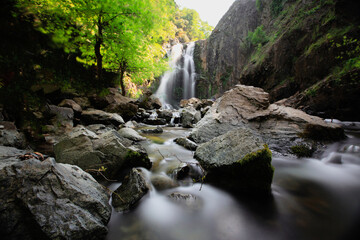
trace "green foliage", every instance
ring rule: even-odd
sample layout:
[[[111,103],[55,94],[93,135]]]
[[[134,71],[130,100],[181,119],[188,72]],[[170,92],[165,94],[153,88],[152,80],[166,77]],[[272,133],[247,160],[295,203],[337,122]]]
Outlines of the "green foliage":
[[[272,0],[272,2],[270,6],[271,13],[274,18],[278,16],[282,11],[283,9],[283,4],[287,1],[285,0]]]
[[[256,0],[256,7],[259,12],[262,12],[264,7],[263,4],[262,0]]]
[[[194,9],[183,8],[181,11],[179,8],[175,14],[174,24],[176,28],[176,36],[183,39],[185,41],[194,41],[202,39],[205,39],[209,37],[213,28],[208,23],[201,20],[199,15]]]
[[[258,26],[254,31],[254,32],[249,31],[246,40],[252,45],[261,48],[261,46],[269,41],[269,39],[264,30],[263,31],[264,26],[262,25],[260,26]]]
[[[296,145],[291,147],[290,149],[292,153],[296,155],[298,158],[305,157],[311,157],[314,152],[315,152],[316,148],[312,146],[313,147],[310,147],[304,144],[299,144],[301,145]]]

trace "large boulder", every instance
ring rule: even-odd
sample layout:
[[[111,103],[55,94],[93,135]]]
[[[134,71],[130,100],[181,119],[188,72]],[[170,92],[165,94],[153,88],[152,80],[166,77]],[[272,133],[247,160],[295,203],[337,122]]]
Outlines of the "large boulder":
[[[284,153],[288,153],[292,144],[298,144],[308,139],[323,140],[338,140],[344,138],[344,133],[342,128],[335,124],[327,123],[318,117],[311,116],[299,110],[274,104],[269,103],[268,94],[260,88],[250,86],[238,85],[235,88],[225,93],[222,97],[217,100],[203,118],[197,124],[191,133],[190,138],[197,143],[203,143],[208,141],[229,131],[240,128],[248,128],[252,129],[254,133],[261,136],[271,149]]]
[[[2,190],[0,196],[0,215],[1,235],[3,239],[104,239],[107,233],[107,224],[110,218],[111,212],[111,208],[108,203],[108,196],[105,189],[94,180],[92,176],[75,166],[64,164],[57,164],[54,159],[49,158],[43,162],[33,159],[22,161],[13,161],[8,164],[2,164],[0,167],[0,182]]]
[[[146,152],[141,147],[133,146],[132,141],[122,137],[114,130],[112,130],[97,136],[97,138],[92,138],[83,134],[78,136],[74,134],[74,137],[66,137],[54,146],[54,151],[56,159],[58,162],[76,165],[86,171],[93,173],[94,175],[98,174],[100,169],[107,169],[101,174],[110,179],[118,179],[121,172],[127,168],[132,167],[141,167],[150,168],[152,164]]]
[[[104,96],[95,95],[90,97],[90,101],[92,105],[96,108],[101,109],[107,112],[116,113],[120,115],[127,121],[134,117],[136,114],[138,110],[138,106],[136,104],[136,100],[123,96],[121,94],[118,89],[113,88],[109,88],[107,94]]]
[[[195,152],[195,157],[207,172],[205,180],[219,187],[230,190],[231,192],[242,193],[269,194],[271,191],[271,185],[274,169],[271,164],[271,152],[262,140],[254,135],[250,129],[241,128],[229,132],[200,145]]]
[[[159,98],[158,98],[154,95],[153,95],[151,91],[147,90],[145,90],[143,94],[138,100],[138,104],[140,108],[143,108],[147,110],[160,109],[162,106],[161,102],[160,102]]]
[[[142,136],[135,130],[134,129],[125,127],[119,130],[118,131],[118,132],[121,136],[130,140],[138,142],[138,141],[142,141],[146,140],[146,138]]]
[[[201,112],[196,110],[195,108],[190,106],[190,107],[183,108],[181,111],[182,126],[185,128],[190,128],[194,127],[195,124],[200,121],[201,117]]]
[[[89,110],[84,110],[81,115],[81,121],[86,125],[97,124],[112,125],[116,127],[120,125],[125,123],[122,117],[119,115],[115,113],[109,113],[101,110],[93,109],[87,109]]]
[[[74,115],[74,111],[72,108],[55,106],[56,105],[47,105],[46,108],[46,115],[48,115],[51,119],[51,123],[56,127],[61,126],[60,132],[62,131],[66,131],[72,128],[74,124],[73,125]]]
[[[17,130],[15,124],[11,122],[5,121],[0,121],[0,145],[8,146],[12,147],[21,148],[25,148],[26,142],[25,136]]]
[[[82,107],[77,103],[73,100],[71,99],[65,99],[57,106],[62,107],[64,107],[73,109],[73,111],[77,113],[81,113],[82,111]]]
[[[128,175],[127,175],[119,188],[115,190],[112,196],[112,204],[116,211],[120,212],[127,211],[134,207],[139,201],[149,191],[150,187],[142,171],[137,169],[133,168]]]

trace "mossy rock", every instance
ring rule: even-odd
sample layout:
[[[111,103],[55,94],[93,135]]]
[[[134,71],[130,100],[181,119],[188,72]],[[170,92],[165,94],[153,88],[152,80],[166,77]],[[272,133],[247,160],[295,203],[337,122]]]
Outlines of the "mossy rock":
[[[316,150],[316,148],[312,146],[313,147],[310,147],[304,144],[299,144],[301,145],[296,145],[291,147],[290,149],[292,153],[296,155],[296,156],[300,158],[303,157],[311,157],[312,155]]]
[[[206,143],[199,145],[195,153],[195,157],[206,171],[205,181],[210,183],[216,186],[234,193],[242,193],[260,195],[269,195],[271,192],[271,185],[274,172],[274,168],[271,164],[272,158],[272,154],[267,145],[258,137],[254,136],[251,130],[240,128],[215,138]]]

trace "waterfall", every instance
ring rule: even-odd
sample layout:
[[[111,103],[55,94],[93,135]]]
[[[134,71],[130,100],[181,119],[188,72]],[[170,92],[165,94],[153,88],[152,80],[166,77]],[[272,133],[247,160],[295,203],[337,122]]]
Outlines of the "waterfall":
[[[170,51],[170,57],[169,62],[170,70],[165,73],[162,77],[160,81],[160,85],[158,89],[155,94],[160,100],[162,104],[165,109],[177,108],[181,99],[187,99],[191,98],[195,96],[195,79],[196,75],[195,70],[195,66],[193,58],[195,43],[193,42],[188,44],[185,50],[184,49],[183,44],[178,44],[173,46]]]

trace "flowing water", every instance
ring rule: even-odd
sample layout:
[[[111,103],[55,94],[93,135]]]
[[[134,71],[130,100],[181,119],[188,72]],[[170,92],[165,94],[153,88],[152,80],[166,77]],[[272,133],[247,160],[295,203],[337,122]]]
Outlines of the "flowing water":
[[[178,44],[173,46],[170,51],[170,55],[169,62],[170,70],[165,73],[161,78],[159,87],[155,94],[160,100],[164,109],[173,108],[177,106],[181,99],[187,99],[191,98],[195,96],[195,65],[193,59],[193,55],[195,44],[194,42],[187,44],[185,51],[183,44]]]
[[[157,191],[153,189],[143,198],[135,209],[127,213],[119,213],[113,212],[109,227],[108,240],[116,239],[183,240],[212,240],[225,239],[229,240],[250,239],[359,239],[360,209],[360,135],[357,129],[347,132],[348,139],[332,144],[327,149],[318,159],[313,158],[273,157],[275,172],[272,187],[272,199],[250,199],[236,197],[222,190],[206,184],[182,182],[180,187],[162,191]],[[173,169],[185,162],[197,162],[193,158],[193,153],[173,143],[174,138],[188,135],[189,130],[178,128],[165,128],[164,133],[156,135],[146,135],[149,139],[145,146],[154,165],[151,172],[146,172],[150,176],[156,174],[168,174]],[[188,208],[170,201],[167,195],[174,192],[189,193],[195,195],[201,204],[196,208]]]

